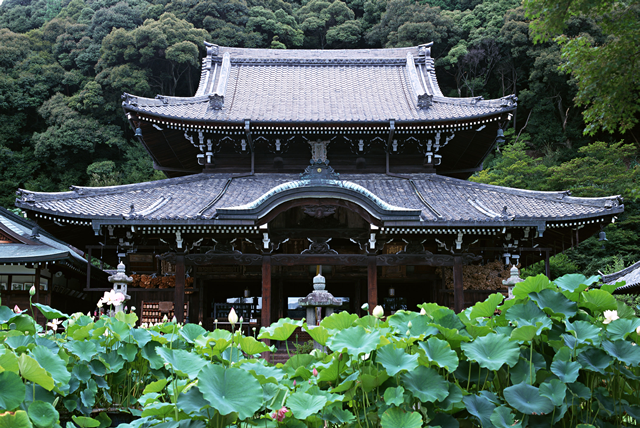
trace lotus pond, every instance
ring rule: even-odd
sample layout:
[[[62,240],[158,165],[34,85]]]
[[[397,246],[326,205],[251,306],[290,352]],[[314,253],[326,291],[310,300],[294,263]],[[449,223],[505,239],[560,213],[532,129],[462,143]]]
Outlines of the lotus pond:
[[[402,311],[385,318],[338,313],[324,319],[318,327],[309,327],[303,322],[284,318],[252,337],[223,330],[207,331],[197,324],[179,325],[169,322],[145,328],[136,327],[137,315],[124,313],[97,319],[81,314],[68,316],[45,305],[32,305],[53,323],[45,331],[34,323],[31,311],[16,311],[0,306],[0,427],[116,427],[113,411],[131,418],[119,427],[203,428],[208,427],[324,427],[331,426],[400,428],[439,427],[615,427],[635,425],[640,417],[640,321],[631,309],[611,296],[615,286],[597,286],[597,278],[569,275],[551,282],[544,275],[530,278],[514,287],[514,299],[506,300],[498,293],[459,314],[435,304],[421,304],[416,312]],[[307,354],[293,355],[286,364],[271,365],[259,355],[271,349],[258,339],[288,340],[298,326],[306,330],[322,347]],[[56,323],[64,320],[58,332]]]

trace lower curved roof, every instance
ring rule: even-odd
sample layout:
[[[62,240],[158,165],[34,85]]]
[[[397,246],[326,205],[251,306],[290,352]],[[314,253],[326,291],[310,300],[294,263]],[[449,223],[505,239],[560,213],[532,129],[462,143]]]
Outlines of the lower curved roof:
[[[432,174],[416,174],[400,177],[381,174],[341,174],[334,184],[315,181],[303,182],[298,174],[258,174],[236,178],[232,174],[209,173],[136,184],[107,187],[72,187],[70,192],[48,193],[19,190],[16,205],[22,208],[47,215],[90,220],[113,220],[122,223],[141,223],[162,221],[216,224],[226,214],[254,209],[255,211],[281,193],[277,190],[295,188],[297,199],[314,198],[340,198],[339,188],[362,194],[361,206],[367,199],[380,206],[380,213],[373,215],[384,222],[396,214],[414,213],[405,219],[413,225],[428,226],[451,226],[461,224],[495,226],[523,222],[567,222],[593,219],[619,214],[624,209],[619,197],[591,198],[570,197],[567,192],[539,192],[488,185]],[[256,215],[250,215],[247,220],[256,220]]]

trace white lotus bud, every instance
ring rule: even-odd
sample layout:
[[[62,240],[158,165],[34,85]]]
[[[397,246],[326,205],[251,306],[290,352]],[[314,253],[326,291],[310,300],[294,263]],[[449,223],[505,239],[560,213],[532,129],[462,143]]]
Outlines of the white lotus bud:
[[[36,294],[36,290],[35,285],[32,285],[29,290],[29,292],[30,296],[34,296]]]
[[[412,323],[413,322],[409,321],[407,326],[408,326],[409,329],[413,328],[412,327]]]
[[[228,315],[228,321],[233,325],[238,322],[238,317],[233,307],[231,309]]]
[[[640,336],[640,326],[636,329],[636,333]]]
[[[420,315],[426,315],[426,310],[423,308],[421,308]]]
[[[377,318],[380,318],[384,316],[384,311],[382,307],[383,306],[377,305],[373,310],[372,315]]]

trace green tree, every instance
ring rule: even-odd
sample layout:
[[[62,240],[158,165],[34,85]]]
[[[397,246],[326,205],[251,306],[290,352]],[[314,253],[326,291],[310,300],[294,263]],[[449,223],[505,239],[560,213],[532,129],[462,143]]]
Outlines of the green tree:
[[[334,44],[339,41],[337,38],[339,33],[344,34],[348,39],[350,43],[359,40],[359,35],[357,35],[357,26],[350,22],[355,19],[355,13],[343,2],[339,0],[335,0],[332,2],[325,0],[311,0],[302,7],[296,13],[296,17],[305,35],[304,47],[312,47],[324,49],[325,47],[329,47],[329,41]],[[329,30],[333,30],[333,33],[327,39]]]
[[[274,12],[261,6],[254,6],[249,11],[250,16],[247,22],[246,27],[248,31],[262,34],[267,41],[276,39],[287,47],[298,47],[302,45],[304,40],[304,33],[300,30],[294,17],[288,14],[283,9],[279,9]]]

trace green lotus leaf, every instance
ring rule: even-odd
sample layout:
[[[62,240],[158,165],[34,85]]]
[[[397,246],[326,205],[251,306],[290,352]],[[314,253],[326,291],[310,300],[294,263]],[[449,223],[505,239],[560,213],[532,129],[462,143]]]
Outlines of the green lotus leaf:
[[[141,415],[142,417],[151,416],[157,416],[161,418],[165,418],[174,413],[176,405],[172,403],[159,402],[155,402],[145,405]]]
[[[40,366],[36,360],[26,354],[22,354],[18,360],[20,371],[22,377],[35,383],[41,386],[48,391],[51,391],[54,387],[54,379],[49,375],[45,369]]]
[[[48,320],[64,318],[65,319],[69,318],[69,315],[65,314],[58,310],[44,304],[36,303],[31,304],[40,310],[40,311]]]
[[[0,324],[7,324],[13,322],[13,320],[26,311],[21,311],[20,313],[16,313],[8,307],[6,306],[0,306]]]
[[[531,326],[536,326],[540,323],[547,328],[551,328],[552,322],[548,317],[538,306],[534,301],[528,301],[525,303],[516,304],[507,310],[505,317],[515,325],[519,327],[530,325]]]
[[[82,361],[90,362],[97,353],[97,347],[95,341],[91,340],[84,340],[82,341],[74,341],[68,342],[64,345],[67,350],[71,353],[76,356]]]
[[[61,358],[43,346],[37,346],[32,349],[32,355],[39,364],[42,367],[50,374],[58,385],[65,385],[69,382],[71,375]]]
[[[456,313],[452,310],[448,308],[440,307],[432,312],[431,315],[433,318],[433,323],[446,328],[459,330],[463,330],[465,327],[464,325]]]
[[[82,403],[86,408],[91,408],[95,405],[95,400],[96,392],[89,388],[87,388],[82,391],[81,390],[80,396]]]
[[[253,336],[245,336],[240,339],[239,343],[242,351],[249,355],[254,355],[271,350],[269,349],[271,348],[264,343],[256,340]]]
[[[78,416],[72,416],[73,421],[78,427],[83,428],[96,428],[100,426],[100,422],[94,419],[88,417]]]
[[[490,334],[486,336],[477,338],[473,342],[461,344],[461,348],[469,359],[478,363],[481,367],[486,368],[491,371],[496,371],[505,364],[512,368],[518,362],[519,354],[519,346],[504,335]]]
[[[608,338],[613,341],[618,340],[622,340],[626,339],[628,335],[636,331],[637,328],[640,327],[640,318],[635,318],[631,319],[625,318],[621,318],[613,321],[606,326],[606,330]]]
[[[371,333],[367,333],[365,329],[360,326],[344,328],[328,340],[327,344],[332,351],[337,352],[341,352],[345,350],[349,355],[356,356],[362,353],[368,353],[376,349],[376,348],[380,343],[380,334],[375,332]]]
[[[91,377],[91,372],[86,364],[74,364],[72,369],[72,373],[74,377],[83,382],[84,382],[88,381]]]
[[[273,379],[273,383],[278,383],[284,378],[285,374],[284,370],[274,367],[270,366],[266,366],[262,364],[258,363],[246,363],[241,366],[241,368],[250,372],[254,374],[261,384],[269,381],[269,379]]]
[[[448,386],[448,382],[433,369],[423,366],[418,366],[415,370],[401,375],[401,377],[407,390],[408,390],[417,398],[424,403],[429,402],[441,401],[447,397],[449,393]]]
[[[389,326],[394,328],[398,333],[404,334],[408,328],[408,323],[421,316],[421,315],[413,311],[400,310],[387,318],[387,322]]]
[[[577,359],[580,363],[584,369],[597,372],[602,374],[606,373],[603,371],[611,364],[612,360],[603,350],[596,348],[589,348],[579,354]]]
[[[329,337],[329,332],[325,327],[321,326],[309,326],[306,324],[304,324],[303,329],[305,331],[318,343],[323,346],[326,346],[326,343]]]
[[[567,384],[575,382],[577,380],[581,366],[578,362],[572,361],[554,360],[550,367],[551,372],[557,376],[563,382],[567,383]]]
[[[589,322],[585,321],[576,321],[572,323],[568,322],[565,322],[567,332],[573,332],[575,337],[578,343],[590,343],[596,346],[600,345],[602,339],[600,335],[601,329]]]
[[[197,324],[190,323],[185,325],[181,328],[179,333],[188,343],[193,344],[195,340],[198,336],[206,334],[208,331],[201,326]]]
[[[141,349],[143,347],[152,340],[152,336],[151,335],[147,330],[142,328],[137,328],[139,329],[134,329],[131,331],[131,335]]]
[[[55,425],[59,420],[59,414],[51,404],[47,402],[36,400],[29,405],[28,412],[28,416],[37,428],[49,428]]]
[[[286,404],[292,412],[295,418],[299,420],[305,420],[310,416],[319,413],[328,401],[325,397],[318,395],[312,395],[305,392],[298,391],[290,395],[286,400]]]
[[[27,334],[32,335],[36,335],[36,325],[34,319],[30,316],[23,314],[18,316],[14,319],[10,325],[13,330],[15,325],[15,330]]]
[[[636,405],[625,405],[624,408],[627,414],[634,418],[636,421],[640,420],[640,406]]]
[[[125,361],[118,353],[117,351],[113,351],[106,353],[100,353],[99,355],[100,359],[105,365],[107,369],[107,373],[115,373],[119,371],[124,367]]]
[[[313,356],[309,354],[297,354],[288,359],[288,361],[283,365],[283,369],[288,373],[290,378],[295,377],[295,373],[301,368],[306,369],[310,376],[311,369],[310,366],[316,360]]]
[[[468,412],[479,420],[481,427],[492,427],[491,417],[496,406],[489,400],[485,397],[474,395],[469,395],[462,398]]]
[[[232,367],[226,368],[216,365],[209,365],[202,369],[198,378],[198,386],[204,397],[221,415],[227,415],[233,412],[237,412],[240,419],[246,419],[251,417],[262,407],[263,401],[263,391],[259,383],[254,376],[244,370]]]
[[[419,343],[419,346],[425,353],[426,358],[428,358],[430,362],[435,363],[438,367],[445,368],[450,372],[454,372],[457,368],[459,363],[458,357],[456,352],[452,350],[448,342],[439,339],[431,336],[427,341]]]
[[[636,344],[622,340],[618,340],[613,342],[609,341],[603,341],[602,344],[603,349],[610,355],[629,366],[636,366],[640,365],[640,347],[634,345]]]
[[[567,384],[567,388],[572,394],[578,398],[583,400],[587,400],[591,399],[592,395],[591,393],[591,389],[586,386],[580,382],[575,382],[571,384]]]
[[[359,318],[357,314],[351,314],[345,311],[341,312],[332,314],[328,317],[324,318],[320,323],[321,326],[329,330],[343,330],[353,326],[355,321]]]
[[[368,392],[378,387],[384,383],[390,377],[385,370],[379,370],[374,366],[366,366],[361,368],[359,378],[362,384],[362,387],[365,392]]]
[[[580,285],[584,285],[588,286],[598,281],[600,276],[592,276],[587,279],[584,275],[580,274],[567,274],[555,280],[554,279],[554,283],[562,290],[572,292],[576,290]]]
[[[304,321],[300,320],[293,320],[289,318],[281,318],[277,322],[272,324],[268,328],[262,327],[260,331],[258,338],[261,339],[270,339],[274,340],[283,341],[287,340],[295,330],[297,327],[301,327]]]
[[[467,326],[466,324],[466,332],[467,332],[474,338],[485,336],[491,333],[495,331],[490,327],[488,326],[480,326],[472,324],[468,324]]]
[[[530,325],[524,325],[513,330],[510,337],[512,340],[520,342],[529,342],[538,335],[538,327]]]
[[[522,421],[518,421],[516,424],[516,418],[511,411],[511,408],[504,406],[499,406],[494,409],[491,415],[490,420],[496,428],[517,428],[522,427]]]
[[[157,354],[156,348],[160,346],[159,342],[151,341],[141,347],[141,356],[149,362],[150,368],[156,370],[160,369],[164,367],[164,359]]]
[[[102,376],[106,375],[107,371],[106,365],[102,362],[98,360],[92,360],[89,364],[88,366],[92,374],[96,376]]]
[[[566,394],[566,386],[564,382],[560,380],[556,379],[550,379],[552,380],[546,381],[539,386],[539,391],[541,395],[551,400],[554,406],[560,406],[563,404]]]
[[[387,410],[382,415],[380,423],[382,428],[422,428],[422,417],[420,413],[416,412],[407,412],[399,408],[395,407]]]
[[[119,341],[127,341],[130,335],[131,327],[125,322],[117,320],[112,320],[109,326],[109,330],[112,334],[115,339]]]
[[[158,380],[150,383],[146,385],[143,391],[143,394],[154,393],[160,393],[165,387],[168,384],[169,380],[167,379],[160,379]]]
[[[26,392],[25,386],[21,378],[15,373],[11,371],[5,371],[0,373],[0,409],[8,410],[12,410],[16,408],[25,400]]]
[[[472,338],[466,331],[462,331],[462,332],[457,329],[448,328],[437,324],[432,323],[428,326],[433,327],[438,329],[440,335],[453,347],[458,348],[461,342],[468,342],[472,340]]]
[[[196,354],[183,350],[170,349],[162,347],[158,347],[156,350],[157,354],[179,374],[187,377],[192,380],[195,379],[200,371],[208,362]]]
[[[522,413],[530,415],[535,415],[550,414],[555,407],[552,401],[548,398],[541,395],[538,388],[526,383],[521,383],[505,388],[503,392],[507,403]]]
[[[457,384],[450,382],[449,385],[449,393],[445,399],[438,403],[438,407],[444,411],[448,412],[460,410],[464,408],[463,397],[463,391]]]
[[[332,393],[326,390],[320,389],[319,385],[313,385],[306,390],[307,393],[313,395],[317,395],[325,397],[327,400],[327,404],[331,404],[337,402],[342,403],[345,398],[343,395]]]
[[[10,371],[19,374],[19,369],[18,358],[15,353],[3,347],[0,347],[0,367],[5,371]]]
[[[600,289],[593,289],[582,293],[582,298],[580,301],[580,306],[585,307],[596,312],[602,312],[606,310],[617,310],[617,300],[609,293]]]
[[[470,319],[475,319],[481,317],[489,317],[493,316],[496,310],[501,303],[504,299],[504,295],[501,293],[496,293],[491,295],[484,301],[476,303],[471,310]]]
[[[33,426],[28,416],[27,411],[19,410],[15,412],[8,412],[0,413],[0,428],[32,428]]]
[[[209,408],[209,402],[205,400],[202,394],[197,386],[193,386],[186,391],[180,394],[178,398],[177,405],[178,409],[193,417],[194,416],[207,416],[205,412],[200,413],[205,407]]]
[[[380,348],[377,352],[377,356],[376,361],[382,365],[390,376],[394,376],[401,371],[405,370],[408,371],[415,369],[418,365],[418,355],[412,355],[407,353],[402,349],[394,348],[393,343]]]
[[[384,401],[387,405],[392,406],[392,405],[397,406],[401,406],[404,402],[404,389],[401,385],[397,387],[390,387],[385,390],[384,395]]]
[[[32,336],[20,334],[19,336],[15,336],[9,337],[4,341],[9,347],[16,351],[21,352],[25,352],[29,345],[34,344],[34,340]]]
[[[533,292],[529,294],[530,298],[537,303],[542,310],[549,309],[554,314],[561,314],[567,319],[573,316],[577,313],[577,304],[556,291],[551,289],[545,289],[538,292]]]
[[[118,355],[128,362],[133,362],[136,358],[138,351],[138,346],[134,344],[130,343],[121,343],[117,351]]]
[[[546,276],[541,274],[534,277],[530,277],[526,278],[523,282],[516,284],[513,290],[514,296],[519,299],[523,299],[527,297],[532,292],[539,292],[545,289],[549,288],[553,288],[553,285]]]
[[[326,406],[323,410],[322,415],[322,419],[334,424],[349,424],[355,420],[355,416],[348,410],[342,409],[342,403],[335,403]]]

